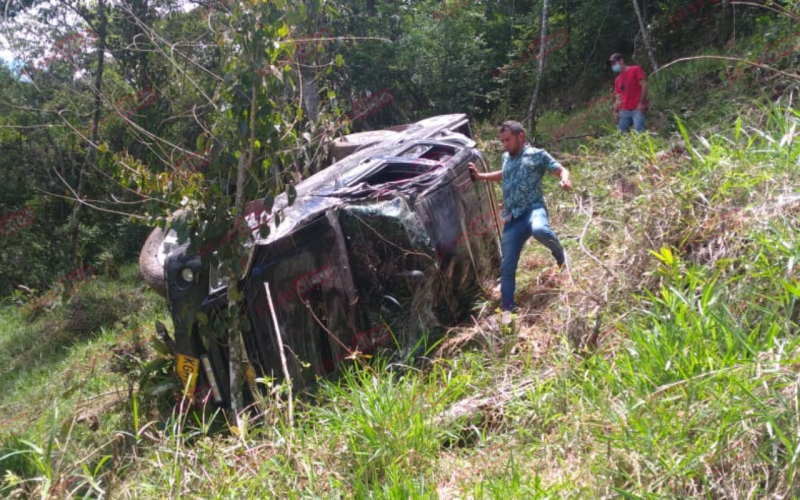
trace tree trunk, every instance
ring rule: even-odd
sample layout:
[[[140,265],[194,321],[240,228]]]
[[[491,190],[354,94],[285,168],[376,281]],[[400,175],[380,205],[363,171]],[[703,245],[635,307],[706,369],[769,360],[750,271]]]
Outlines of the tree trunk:
[[[92,120],[93,124],[90,135],[92,143],[97,143],[98,132],[102,103],[101,95],[107,25],[107,17],[105,11],[105,0],[99,0],[98,7],[99,22],[98,31],[97,60],[97,68],[95,76],[95,94],[94,111]],[[82,267],[78,253],[78,232],[84,187],[84,172],[94,157],[94,146],[89,144],[86,157],[78,173],[78,185],[76,191],[76,200],[71,217],[69,231],[70,236],[69,253],[73,266]]]
[[[148,50],[141,50],[139,54],[139,73],[138,78],[139,84],[139,88],[142,89],[150,87],[150,83],[148,67]],[[138,5],[140,9],[136,14],[143,23],[149,22],[149,5],[147,0],[144,0]],[[136,40],[136,44],[142,44],[145,36],[141,28],[137,26],[137,31],[141,34],[140,38]],[[149,45],[148,48],[152,48]]]
[[[541,83],[543,76],[546,57],[546,41],[549,11],[549,0],[543,0],[540,42],[539,46],[538,71],[538,76],[528,110],[527,117],[527,128],[530,135],[530,142],[533,143],[535,138],[535,109],[537,104]]]
[[[730,0],[722,0],[722,8],[724,13],[723,24],[724,28],[723,31],[723,35],[720,43],[720,47],[723,48],[729,43],[735,46],[736,38],[736,18],[735,5],[732,5]]]
[[[242,333],[242,322],[239,312],[241,299],[244,295],[239,289],[239,268],[232,264],[228,279],[228,310],[233,319],[229,337],[229,361],[231,408],[231,419],[241,431],[242,427],[241,412],[243,408],[243,382],[248,381],[253,398],[257,397],[257,388],[254,381],[249,376],[244,381],[243,372],[244,367],[249,364]],[[237,231],[237,224],[247,224],[244,217],[245,209],[245,185],[248,172],[252,170],[255,162],[256,120],[257,110],[257,90],[255,82],[252,86],[249,116],[250,120],[247,153],[240,156],[238,163],[236,183],[234,231]],[[234,262],[241,258],[238,251],[248,251],[241,246],[235,254]]]
[[[651,61],[653,71],[658,71],[658,65],[656,61],[654,52],[651,45],[649,33],[646,27],[640,8],[638,4],[638,0],[633,0],[634,7],[638,20],[642,34],[645,46]]]
[[[565,4],[566,16],[566,24],[567,40],[571,39],[572,35],[571,22],[571,15],[572,9],[569,0],[566,0]],[[570,45],[567,41],[566,50],[567,66],[568,74],[572,74],[573,60],[571,48],[571,43]]]

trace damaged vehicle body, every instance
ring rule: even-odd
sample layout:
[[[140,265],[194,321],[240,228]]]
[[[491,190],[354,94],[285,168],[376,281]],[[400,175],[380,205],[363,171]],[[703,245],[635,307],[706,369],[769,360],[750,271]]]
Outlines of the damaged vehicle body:
[[[371,142],[354,147],[343,144],[353,150],[327,168],[296,185],[297,198],[289,206],[286,192],[278,196],[270,214],[264,210],[263,200],[248,203],[245,219],[252,234],[248,260],[240,279],[243,337],[250,368],[246,376],[283,380],[275,323],[283,341],[289,374],[296,388],[311,388],[318,378],[334,376],[352,349],[367,353],[384,350],[413,356],[423,340],[441,337],[445,328],[466,318],[478,296],[497,277],[500,261],[498,212],[489,183],[472,183],[467,165],[470,161],[487,168],[481,153],[475,148],[466,114],[438,116],[395,128],[383,135],[372,133]],[[228,305],[227,289],[211,259],[202,257],[186,243],[179,244],[173,230],[165,235],[156,229],[146,243],[139,265],[153,288],[162,283],[173,321],[177,373],[186,387],[210,387],[210,400],[222,407],[231,407],[228,336],[214,325]],[[261,238],[258,226],[269,224],[269,234]],[[273,307],[266,298],[269,287]],[[211,261],[210,271],[201,267]],[[281,218],[276,227],[274,214]]]

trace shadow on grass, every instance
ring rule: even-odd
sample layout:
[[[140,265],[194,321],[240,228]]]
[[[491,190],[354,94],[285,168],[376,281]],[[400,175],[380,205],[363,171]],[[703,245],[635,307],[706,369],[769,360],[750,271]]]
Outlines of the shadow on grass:
[[[17,381],[30,373],[55,366],[68,356],[71,346],[90,340],[100,332],[102,327],[112,327],[123,318],[141,309],[146,299],[141,292],[122,289],[118,283],[102,283],[96,282],[78,291],[75,295],[51,310],[38,312],[31,321],[20,318],[11,319],[12,330],[0,338],[0,362],[4,368],[0,374],[0,391],[8,392]]]

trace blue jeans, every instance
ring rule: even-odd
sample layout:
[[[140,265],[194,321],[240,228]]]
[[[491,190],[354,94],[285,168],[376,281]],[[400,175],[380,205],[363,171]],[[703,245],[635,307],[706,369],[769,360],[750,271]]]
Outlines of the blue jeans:
[[[514,310],[515,276],[521,251],[527,240],[532,236],[550,250],[560,266],[564,261],[564,251],[555,234],[550,228],[547,210],[544,205],[534,205],[518,217],[507,221],[504,227],[501,245],[502,258],[501,263],[501,310],[506,311]]]
[[[645,115],[637,110],[631,110],[629,111],[621,110],[618,126],[619,131],[624,133],[629,131],[632,124],[636,132],[645,132]]]

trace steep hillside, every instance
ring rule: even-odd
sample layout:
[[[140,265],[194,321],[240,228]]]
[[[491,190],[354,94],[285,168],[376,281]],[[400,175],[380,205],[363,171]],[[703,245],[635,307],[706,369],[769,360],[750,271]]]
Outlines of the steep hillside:
[[[574,192],[562,193],[549,179],[545,188],[553,227],[569,251],[569,274],[557,276],[543,246],[529,242],[518,273],[519,312],[510,328],[498,323],[498,297],[490,292],[475,306],[473,322],[453,328],[432,353],[403,370],[378,359],[354,367],[340,383],[323,383],[317,395],[298,401],[291,427],[283,399],[264,400],[265,414],[235,430],[201,412],[182,416],[173,411],[168,366],[148,342],[154,320],[169,317],[160,298],[145,289],[129,266],[118,281],[104,275],[83,287],[68,303],[56,303],[26,320],[13,305],[0,310],[2,452],[4,497],[98,498],[610,498],[748,498],[798,495],[795,467],[800,447],[798,408],[799,225],[798,146],[794,140],[799,115],[791,106],[792,90],[759,106],[743,105],[737,120],[719,102],[729,97],[671,96],[668,84],[656,90],[665,99],[687,99],[686,124],[655,113],[659,134],[624,137],[613,134],[548,145],[573,173]],[[482,149],[497,166],[500,152],[493,125],[477,127]],[[695,68],[691,79],[701,81],[708,76]]]

